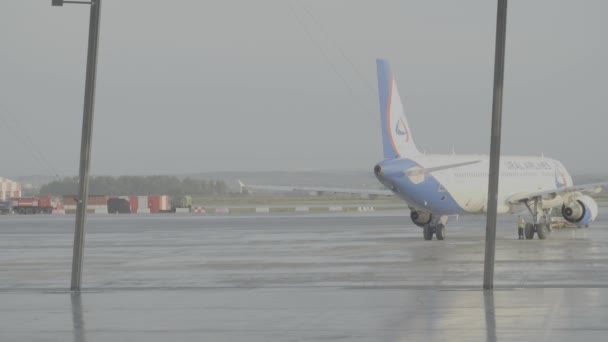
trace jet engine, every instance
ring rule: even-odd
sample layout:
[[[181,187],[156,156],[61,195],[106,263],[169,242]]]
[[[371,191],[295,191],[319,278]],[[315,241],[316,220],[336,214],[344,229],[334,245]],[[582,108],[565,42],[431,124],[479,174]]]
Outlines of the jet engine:
[[[583,195],[574,198],[568,202],[563,204],[561,212],[563,216],[568,222],[576,224],[580,226],[587,226],[596,219],[598,212],[598,206],[596,202],[589,196]]]
[[[425,225],[430,223],[432,219],[432,214],[429,212],[424,212],[420,211],[412,210],[410,216],[412,220],[417,226],[424,227]]]

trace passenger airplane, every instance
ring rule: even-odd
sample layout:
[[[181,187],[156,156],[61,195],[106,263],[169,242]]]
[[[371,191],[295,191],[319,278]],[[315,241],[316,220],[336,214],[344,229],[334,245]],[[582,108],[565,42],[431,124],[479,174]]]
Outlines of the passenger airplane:
[[[379,181],[390,190],[372,190],[329,188],[240,185],[245,189],[296,190],[371,195],[394,195],[406,202],[411,211],[410,217],[416,225],[423,228],[424,240],[431,240],[434,234],[439,241],[446,237],[446,226],[449,216],[453,215],[485,213],[487,204],[489,160],[488,155],[429,155],[420,153],[415,144],[412,132],[406,118],[394,77],[386,60],[378,59],[377,66],[384,160],[375,165],[374,172]],[[533,223],[526,224],[525,239],[533,239],[535,232],[539,239],[545,239],[550,228],[549,211],[557,206],[566,220],[579,226],[587,226],[597,218],[598,204],[586,194],[599,192],[608,182],[575,186],[570,175],[560,161],[544,157],[524,156],[503,156],[500,160],[500,170],[498,198],[498,214],[510,214],[529,210]]]

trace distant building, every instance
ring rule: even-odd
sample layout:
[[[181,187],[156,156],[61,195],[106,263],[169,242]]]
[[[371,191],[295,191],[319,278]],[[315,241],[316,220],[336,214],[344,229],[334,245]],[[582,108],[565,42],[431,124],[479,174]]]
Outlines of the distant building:
[[[8,198],[15,197],[21,197],[22,195],[21,184],[6,178],[0,177],[0,200],[4,201]]]

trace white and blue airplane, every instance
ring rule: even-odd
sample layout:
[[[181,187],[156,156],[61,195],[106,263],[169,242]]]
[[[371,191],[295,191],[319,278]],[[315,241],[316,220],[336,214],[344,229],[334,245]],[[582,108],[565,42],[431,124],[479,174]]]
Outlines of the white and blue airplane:
[[[485,155],[436,155],[421,153],[416,146],[390,66],[386,60],[377,59],[377,70],[384,160],[375,165],[374,172],[377,178],[388,190],[374,190],[331,188],[241,185],[244,189],[292,190],[358,194],[370,196],[384,195],[397,196],[407,203],[411,211],[410,216],[415,225],[423,228],[424,240],[431,240],[434,234],[439,241],[446,237],[446,226],[449,216],[467,214],[485,214],[487,209],[489,157]],[[497,210],[499,214],[510,214],[529,211],[533,222],[526,224],[525,239],[533,239],[535,232],[539,239],[545,239],[551,229],[549,213],[554,208],[560,208],[564,219],[579,226],[587,226],[597,218],[598,204],[587,194],[600,192],[608,182],[575,186],[570,175],[562,163],[554,159],[532,156],[501,156]]]

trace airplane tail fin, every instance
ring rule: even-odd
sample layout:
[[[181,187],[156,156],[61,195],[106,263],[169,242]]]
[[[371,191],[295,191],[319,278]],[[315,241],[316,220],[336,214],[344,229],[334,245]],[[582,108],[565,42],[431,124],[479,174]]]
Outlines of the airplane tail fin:
[[[376,59],[379,97],[381,115],[382,133],[384,158],[388,159],[418,155],[420,154],[415,145],[407,119],[406,119],[401,99],[397,89],[396,83],[388,61],[381,59]]]

